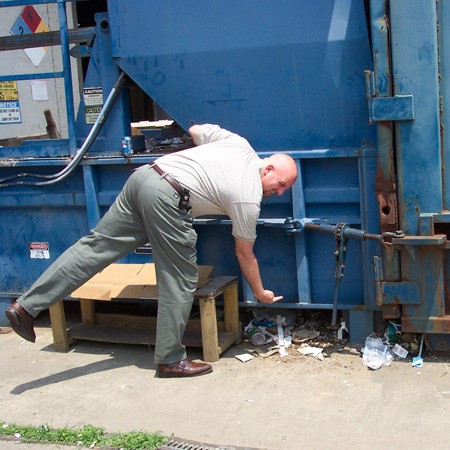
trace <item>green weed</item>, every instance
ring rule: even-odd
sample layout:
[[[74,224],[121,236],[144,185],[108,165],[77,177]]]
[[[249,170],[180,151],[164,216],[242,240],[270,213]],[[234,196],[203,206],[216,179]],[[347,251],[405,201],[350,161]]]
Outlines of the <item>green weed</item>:
[[[36,426],[22,426],[0,422],[0,437],[14,437],[19,438],[24,441],[46,443],[73,445],[77,445],[90,448],[97,448],[106,447],[111,449],[134,450],[154,450],[168,441],[167,437],[157,433],[135,432],[106,434],[103,428],[95,427],[91,425],[86,425],[81,428],[52,428],[46,425]]]

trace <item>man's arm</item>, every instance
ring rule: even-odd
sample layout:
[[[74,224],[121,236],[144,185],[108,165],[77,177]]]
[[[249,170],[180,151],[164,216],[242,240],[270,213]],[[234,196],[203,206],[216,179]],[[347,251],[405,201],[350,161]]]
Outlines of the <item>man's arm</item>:
[[[196,125],[198,124],[191,126],[189,129],[189,133],[191,136],[195,145],[199,145],[199,131],[200,125]]]
[[[232,137],[237,137],[237,135],[225,129],[221,128],[217,125],[211,124],[195,124],[190,127],[188,131],[192,138],[195,145],[200,145],[222,140]]]
[[[256,299],[264,303],[273,303],[282,299],[281,295],[276,297],[272,291],[266,290],[263,287],[260,275],[258,262],[253,251],[253,242],[248,242],[235,238],[235,251],[241,270],[250,286]]]

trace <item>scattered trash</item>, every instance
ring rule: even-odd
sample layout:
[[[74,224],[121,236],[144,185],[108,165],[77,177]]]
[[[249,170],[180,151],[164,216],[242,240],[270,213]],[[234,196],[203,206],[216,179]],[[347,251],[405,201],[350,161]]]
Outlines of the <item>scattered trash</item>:
[[[395,324],[394,322],[390,321],[386,329],[385,334],[384,336],[388,344],[394,344],[399,342],[401,334],[401,328],[402,328],[400,324]]]
[[[267,343],[267,339],[265,333],[259,329],[255,328],[255,329],[250,330],[249,335],[251,339],[251,342],[256,346],[261,346]]]
[[[270,318],[261,318],[258,320],[252,319],[244,329],[245,332],[255,346],[261,346],[273,342],[278,346],[280,354],[288,354],[281,348],[290,346],[292,342],[292,339],[290,335],[290,327],[283,328],[286,324],[286,319],[280,315],[278,315],[277,320]]]
[[[392,364],[393,355],[388,345],[383,343],[382,339],[378,337],[373,333],[367,337],[365,341],[365,345],[362,352],[363,354],[363,364],[367,366],[372,370],[376,370],[380,368],[384,365],[388,366]]]
[[[324,357],[323,353],[323,349],[321,348],[309,346],[308,344],[302,344],[300,348],[297,349],[298,352],[304,355],[311,355],[320,360],[323,361]]]
[[[412,367],[417,367],[419,368],[423,366],[423,361],[422,357],[413,357],[412,363]]]
[[[419,344],[417,342],[413,341],[412,343],[411,341],[410,348],[411,352],[415,352],[418,351],[419,347]]]
[[[279,347],[279,353],[281,357],[287,356],[287,355],[286,347],[290,347],[292,340],[291,336],[287,336],[285,340],[283,325],[282,315],[277,315],[277,328],[278,334],[276,338],[277,343]]]
[[[183,140],[177,137],[174,137],[176,138],[162,140],[160,143],[162,145],[166,145],[179,144],[183,143]]]
[[[249,361],[253,359],[253,356],[247,353],[248,354],[244,354],[236,355],[234,356],[239,360],[244,363]]]
[[[349,333],[345,323],[345,321],[344,320],[341,324],[340,328],[338,329],[337,336],[338,340],[342,340],[348,337]]]
[[[415,367],[421,367],[423,366],[423,362],[422,353],[425,334],[423,334],[421,340],[420,345],[419,352],[418,356],[412,358],[412,366]]]
[[[312,316],[310,320],[305,320],[297,314],[287,314],[286,318],[283,310],[258,308],[252,311],[253,317],[244,329],[245,336],[253,344],[253,348],[246,350],[253,355],[237,355],[236,358],[246,362],[257,356],[264,358],[277,354],[282,358],[289,356],[288,349],[292,348],[302,355],[311,355],[320,360],[329,355],[325,349],[332,348],[332,352],[353,351],[362,356],[362,363],[372,370],[391,365],[393,360],[405,359],[410,355],[417,355],[419,344],[416,333],[403,333],[401,325],[392,321],[388,321],[384,331],[370,334],[365,341],[365,346],[360,350],[346,345],[349,334],[346,322],[342,319],[338,321],[339,329],[329,332],[325,322],[317,319],[317,314]],[[420,368],[423,361],[421,357],[423,342],[423,338],[419,355],[413,359],[413,365]],[[277,310],[276,319],[273,314]]]
[[[252,311],[253,317],[244,328],[244,333],[247,339],[252,343],[255,348],[248,351],[255,356],[260,356],[264,358],[277,354],[282,358],[289,356],[289,348],[293,348],[295,344],[302,344],[314,341],[318,344],[317,349],[309,352],[319,359],[323,359],[326,354],[322,353],[326,347],[336,347],[337,352],[342,343],[338,342],[336,330],[331,333],[327,332],[327,326],[328,322],[315,320],[311,320],[304,322],[295,311],[258,308]],[[346,331],[345,322],[341,322],[342,340]],[[316,326],[319,330],[314,329]]]
[[[408,351],[398,344],[395,344],[393,348],[392,347],[392,352],[396,355],[403,359],[408,355]]]
[[[266,349],[266,351],[260,348],[256,348],[256,353],[260,356],[264,358],[271,356],[279,352],[277,351],[279,350],[272,348]]]
[[[309,340],[314,339],[320,336],[320,332],[304,328],[292,332],[292,338],[293,342],[296,342],[301,343]]]

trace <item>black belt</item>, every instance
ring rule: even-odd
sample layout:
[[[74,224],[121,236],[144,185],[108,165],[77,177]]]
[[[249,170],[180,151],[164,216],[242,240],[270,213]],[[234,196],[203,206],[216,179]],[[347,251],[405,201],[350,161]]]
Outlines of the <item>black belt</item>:
[[[175,191],[179,194],[180,198],[179,207],[180,209],[189,210],[190,208],[188,204],[190,197],[190,193],[188,189],[184,188],[175,180],[171,176],[165,172],[156,164],[153,163],[149,165],[152,168],[173,187]]]

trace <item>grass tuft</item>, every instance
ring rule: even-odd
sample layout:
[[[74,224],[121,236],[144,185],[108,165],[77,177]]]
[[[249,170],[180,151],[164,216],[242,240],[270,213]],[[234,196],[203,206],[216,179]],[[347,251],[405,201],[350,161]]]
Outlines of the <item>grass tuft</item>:
[[[157,433],[150,433],[133,431],[126,433],[120,433],[106,434],[102,428],[91,425],[86,425],[81,428],[52,428],[46,425],[36,426],[22,426],[14,424],[10,424],[0,421],[0,437],[14,437],[23,441],[71,445],[77,445],[92,448],[97,448],[106,447],[111,449],[134,450],[155,450],[168,441],[167,437]]]

